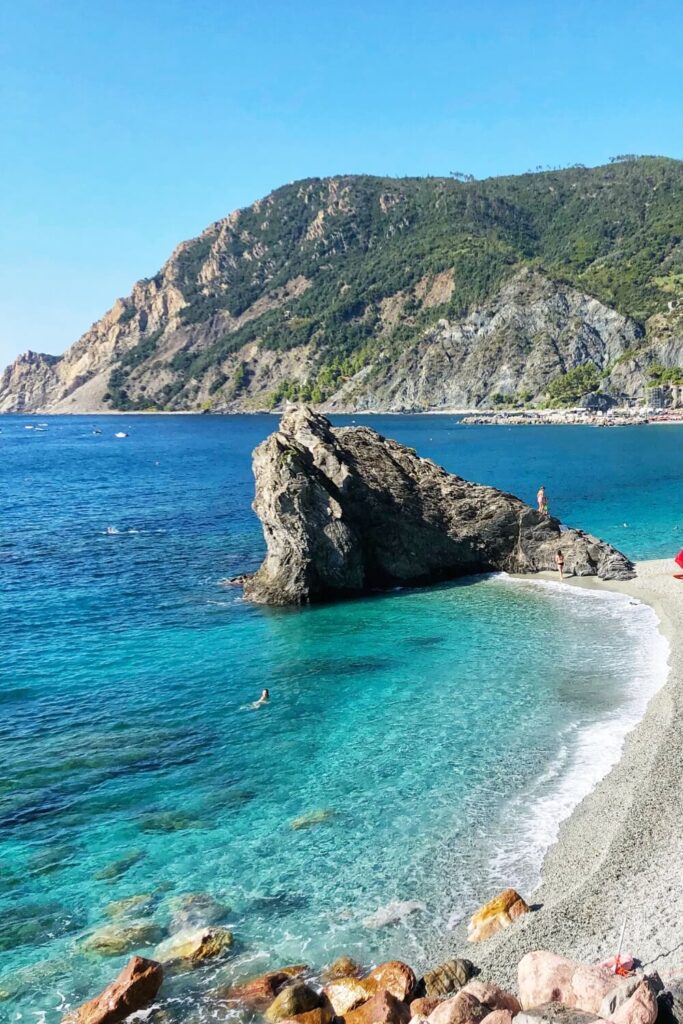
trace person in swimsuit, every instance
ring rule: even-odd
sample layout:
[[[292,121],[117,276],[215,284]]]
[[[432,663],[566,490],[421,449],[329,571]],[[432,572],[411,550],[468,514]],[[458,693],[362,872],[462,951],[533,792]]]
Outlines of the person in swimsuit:
[[[541,485],[537,493],[537,506],[539,512],[547,512],[547,499],[544,485]]]
[[[252,706],[253,708],[257,708],[262,706],[269,701],[269,690],[266,688],[264,688],[259,699]]]
[[[561,580],[563,579],[564,563],[564,556],[562,551],[558,549],[556,553],[555,559],[557,568],[559,572]]]

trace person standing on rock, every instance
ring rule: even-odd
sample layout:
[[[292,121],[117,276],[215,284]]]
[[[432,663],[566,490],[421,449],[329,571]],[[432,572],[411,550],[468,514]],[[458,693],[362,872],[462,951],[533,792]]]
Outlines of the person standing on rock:
[[[548,510],[548,502],[546,493],[544,485],[541,485],[537,493],[537,506],[539,512],[543,512],[547,514]]]
[[[558,549],[555,557],[556,565],[560,575],[560,579],[563,580],[564,564],[564,556],[562,550]]]

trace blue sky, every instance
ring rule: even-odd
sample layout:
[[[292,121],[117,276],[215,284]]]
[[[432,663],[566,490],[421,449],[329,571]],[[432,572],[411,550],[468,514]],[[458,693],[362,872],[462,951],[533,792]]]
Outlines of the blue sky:
[[[683,157],[683,5],[680,1],[546,0],[428,0],[237,2],[210,0],[107,0],[4,0],[0,10],[0,366],[27,348],[60,353],[140,277],[153,275],[179,241],[197,234],[210,222],[296,178],[339,173],[444,174],[455,169],[483,176],[524,171],[539,164],[600,163],[622,151]]]

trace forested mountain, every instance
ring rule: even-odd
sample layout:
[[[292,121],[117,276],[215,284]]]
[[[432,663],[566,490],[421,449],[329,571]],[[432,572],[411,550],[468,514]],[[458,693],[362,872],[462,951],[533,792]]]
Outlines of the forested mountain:
[[[650,377],[675,376],[683,359],[683,162],[663,158],[623,158],[598,168],[578,167],[483,180],[349,176],[298,181],[211,225],[197,238],[180,244],[156,276],[142,280],[60,358],[32,353],[21,357],[0,377],[0,411],[69,411],[175,409],[249,410],[275,407],[285,399],[303,399],[333,409],[415,409],[545,401],[548,393],[572,400],[572,386],[637,396]],[[557,381],[579,367],[564,388]]]

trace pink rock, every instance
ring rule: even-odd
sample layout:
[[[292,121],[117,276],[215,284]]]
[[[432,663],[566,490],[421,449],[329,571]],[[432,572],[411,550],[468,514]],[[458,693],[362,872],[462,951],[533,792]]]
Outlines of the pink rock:
[[[483,1006],[476,997],[461,990],[455,996],[440,1003],[438,1007],[432,1011],[428,1018],[429,1024],[479,1024],[489,1013],[488,1007]]]
[[[629,999],[619,1007],[610,1019],[617,1024],[655,1024],[658,1014],[658,1005],[655,994],[645,978],[636,989]]]
[[[513,994],[507,992],[494,983],[477,979],[473,979],[461,991],[472,995],[490,1011],[508,1011],[514,1015],[520,1012],[521,1008],[519,1001]],[[504,1024],[504,1022],[493,1020],[490,1024]]]
[[[546,951],[537,951],[527,954],[520,962],[518,968],[518,984],[521,1004],[524,1009],[550,1003],[560,1003],[567,1007],[580,1009],[586,1012],[598,1014],[603,999],[614,986],[614,975],[605,968],[578,963]]]
[[[512,1024],[513,1014],[510,1010],[504,1009],[497,1009],[488,1014],[484,1019],[485,1024]]]

